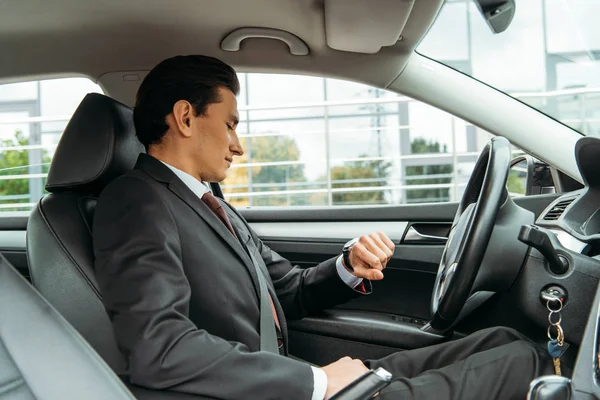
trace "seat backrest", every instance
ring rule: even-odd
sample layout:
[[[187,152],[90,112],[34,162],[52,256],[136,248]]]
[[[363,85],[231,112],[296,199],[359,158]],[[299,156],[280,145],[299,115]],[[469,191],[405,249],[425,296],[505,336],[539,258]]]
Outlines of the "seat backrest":
[[[0,254],[0,399],[34,399],[38,400],[55,399],[117,400],[134,398],[121,381],[98,355],[48,302],[39,295],[31,285]]]
[[[42,198],[30,216],[27,229],[27,250],[29,267],[32,283],[39,291],[91,345],[117,373],[124,373],[126,368],[125,362],[117,347],[110,321],[104,307],[95,277],[92,241],[92,225],[97,196],[109,182],[133,168],[139,154],[145,150],[135,135],[132,111],[129,107],[100,94],[88,94],[78,107],[67,126],[58,145],[50,167],[46,187],[50,194]]]

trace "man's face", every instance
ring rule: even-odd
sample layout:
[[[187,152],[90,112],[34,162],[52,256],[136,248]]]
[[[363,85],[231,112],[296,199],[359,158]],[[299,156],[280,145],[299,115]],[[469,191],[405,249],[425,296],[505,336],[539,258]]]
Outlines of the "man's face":
[[[219,182],[225,179],[227,169],[231,166],[234,156],[240,156],[244,153],[236,133],[239,117],[235,95],[227,89],[219,88],[220,102],[208,105],[205,114],[192,118],[190,127],[192,130],[191,155],[194,159],[198,174],[202,181],[209,182]]]

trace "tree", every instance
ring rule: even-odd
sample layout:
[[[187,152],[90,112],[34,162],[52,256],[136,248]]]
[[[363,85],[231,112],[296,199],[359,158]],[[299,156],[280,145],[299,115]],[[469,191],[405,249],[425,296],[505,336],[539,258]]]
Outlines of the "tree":
[[[511,169],[508,176],[507,181],[507,186],[508,192],[512,194],[516,194],[525,195],[526,191],[525,185],[526,176],[520,176],[519,172]]]
[[[260,192],[286,191],[295,189],[294,183],[306,182],[303,163],[292,165],[259,166],[251,168],[252,184],[252,192]],[[300,152],[294,139],[284,136],[262,136],[251,139],[251,159],[252,163],[283,161],[300,161]],[[307,203],[308,197],[304,195],[295,195],[284,194],[280,195],[266,195],[253,198],[252,204],[260,206],[298,205]],[[240,193],[248,190],[248,168],[241,167],[230,170],[224,184],[231,187],[224,189],[225,194],[230,193]],[[248,199],[232,198],[231,203],[236,206],[248,206]],[[246,163],[248,159],[248,152],[238,159],[240,164]],[[248,138],[243,138],[242,145],[246,150]]]
[[[380,160],[359,160],[357,161],[347,162],[342,166],[338,166],[331,168],[332,188],[375,187],[386,186],[391,163]],[[333,193],[332,198],[333,205],[380,204],[386,202],[384,190],[370,191],[343,192]],[[324,195],[317,196],[313,196],[313,203],[317,203]],[[321,177],[319,181],[326,181],[326,177]],[[367,157],[366,153],[359,156],[360,158]]]
[[[363,187],[367,186],[372,187],[385,186],[391,163],[379,160],[373,161],[358,161],[348,162],[343,166],[333,167],[331,170],[332,188],[336,188]],[[384,190],[377,191],[370,191],[334,193],[332,196],[332,201],[334,205],[344,204],[346,205],[355,204],[379,204],[385,202]],[[367,181],[377,179],[377,181],[371,182]],[[367,157],[364,154],[358,157]],[[346,180],[351,182],[342,182]]]
[[[444,184],[448,184],[452,182],[452,176],[442,176],[452,174],[454,166],[446,164],[447,165],[436,165],[410,166],[406,167],[406,185]],[[449,188],[429,188],[427,189],[407,189],[406,196],[407,203],[416,203],[428,201],[444,201],[449,199]],[[445,153],[447,150],[445,144],[441,150],[440,142],[435,141],[429,142],[422,138],[417,138],[411,142],[411,151],[413,154],[432,153]],[[424,176],[424,178],[407,179],[412,176]]]
[[[28,173],[29,157],[29,150],[7,150],[0,153],[0,176],[8,176]],[[29,178],[21,179],[4,179],[0,180],[0,198],[6,196],[29,196]],[[25,146],[29,145],[29,139],[20,131],[16,131],[14,139],[4,140],[0,142],[2,147],[8,148],[16,146]],[[51,159],[48,155],[46,150],[42,150],[42,172],[47,174]],[[9,198],[2,199],[2,203],[9,204],[22,203],[25,198]]]

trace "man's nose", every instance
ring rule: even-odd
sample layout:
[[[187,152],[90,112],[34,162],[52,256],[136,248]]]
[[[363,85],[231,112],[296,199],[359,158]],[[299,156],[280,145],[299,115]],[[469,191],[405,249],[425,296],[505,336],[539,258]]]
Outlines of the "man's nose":
[[[236,132],[235,131],[232,138],[232,142],[230,146],[230,150],[232,151],[234,155],[238,156],[242,156],[244,153],[244,151],[239,139],[239,138]]]

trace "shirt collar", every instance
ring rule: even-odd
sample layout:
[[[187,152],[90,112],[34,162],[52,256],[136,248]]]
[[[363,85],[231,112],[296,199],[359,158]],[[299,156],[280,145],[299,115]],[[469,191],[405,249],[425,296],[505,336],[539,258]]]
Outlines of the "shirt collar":
[[[174,167],[162,161],[163,164],[173,171],[180,180],[193,192],[201,199],[205,193],[210,192],[209,186],[204,182],[200,181],[189,174]]]

